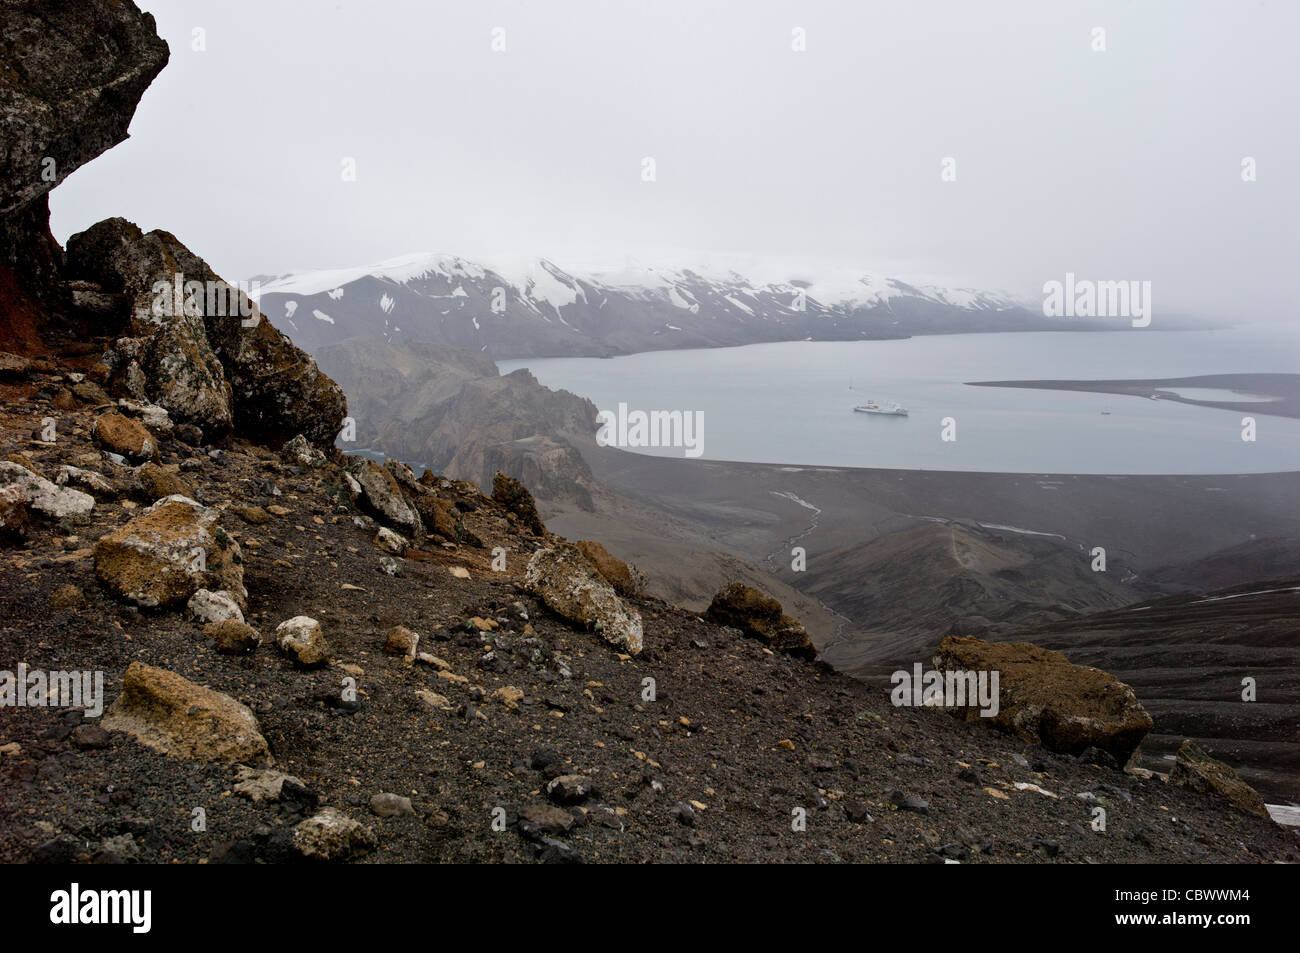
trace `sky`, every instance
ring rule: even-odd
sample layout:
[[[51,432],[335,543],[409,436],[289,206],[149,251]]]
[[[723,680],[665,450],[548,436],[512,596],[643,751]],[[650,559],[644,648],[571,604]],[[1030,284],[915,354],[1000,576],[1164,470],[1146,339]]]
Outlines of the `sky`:
[[[541,256],[560,264],[677,263],[714,256],[812,268],[819,264],[1041,297],[1044,282],[1063,279],[1150,280],[1155,308],[1222,318],[1296,321],[1300,198],[1300,89],[1293,43],[1300,34],[1300,3],[1278,0],[1070,2],[678,0],[599,2],[593,0],[136,0],[155,17],[172,53],[169,65],[144,95],[127,141],[77,171],[51,195],[52,227],[60,240],[110,215],[172,232],[228,279],[358,265],[423,250],[476,257]],[[1246,157],[1254,161],[1255,181],[1242,181]]]

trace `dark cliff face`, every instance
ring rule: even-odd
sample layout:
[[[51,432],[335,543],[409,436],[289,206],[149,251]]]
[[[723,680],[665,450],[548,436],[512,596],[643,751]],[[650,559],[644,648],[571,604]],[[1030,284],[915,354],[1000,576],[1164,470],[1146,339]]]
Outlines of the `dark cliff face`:
[[[49,231],[48,192],[79,167],[126,139],[129,123],[145,90],[168,62],[168,45],[157,35],[154,18],[129,2],[87,2],[83,0],[3,0],[0,4],[0,115],[4,124],[0,144],[0,312],[0,338],[9,349],[32,353],[41,349],[41,319],[62,319],[69,299],[61,283],[62,253]]]
[[[0,115],[0,349],[31,356],[72,346],[103,353],[103,380],[111,395],[155,403],[208,438],[219,439],[231,433],[276,447],[298,435],[323,448],[331,444],[347,412],[342,391],[242,296],[169,232],[144,232],[122,218],[107,219],[72,237],[65,253],[49,233],[48,192],[77,168],[124,140],[141,95],[168,62],[168,46],[156,33],[154,18],[127,1],[19,2],[0,0]],[[159,311],[156,288],[198,281],[207,291]]]

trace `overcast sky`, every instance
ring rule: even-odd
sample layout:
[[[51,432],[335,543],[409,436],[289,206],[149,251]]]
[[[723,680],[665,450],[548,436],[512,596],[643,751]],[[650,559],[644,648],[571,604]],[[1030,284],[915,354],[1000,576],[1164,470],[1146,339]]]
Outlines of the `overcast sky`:
[[[52,194],[53,226],[59,240],[111,214],[171,231],[227,278],[361,264],[425,249],[474,256],[539,255],[564,264],[680,259],[694,252],[849,265],[865,270],[999,288],[1040,299],[1042,283],[1072,271],[1083,278],[1152,280],[1155,308],[1292,321],[1297,305],[1300,113],[1295,44],[1300,32],[1300,4],[1287,0],[1215,2],[873,2],[477,0],[136,0],[156,16],[172,60],[143,98],[127,141],[74,174]],[[943,158],[956,159],[956,182],[941,181]],[[1246,156],[1256,159],[1258,181],[1241,181]],[[356,182],[342,181],[343,158],[356,159]],[[642,181],[644,157],[655,159],[657,182]],[[806,30],[806,52],[792,50],[794,28]],[[206,52],[192,50],[194,28],[205,30]],[[1094,52],[1094,27],[1104,28],[1105,52]],[[505,51],[491,49],[497,27],[504,29]]]

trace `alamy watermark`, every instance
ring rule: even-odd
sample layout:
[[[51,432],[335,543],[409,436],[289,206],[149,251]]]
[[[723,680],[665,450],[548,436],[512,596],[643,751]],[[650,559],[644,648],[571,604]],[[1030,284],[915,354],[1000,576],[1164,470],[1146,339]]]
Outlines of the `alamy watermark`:
[[[595,437],[599,446],[632,447],[683,447],[686,457],[700,457],[703,452],[704,422],[702,411],[658,410],[647,411],[637,410],[629,411],[627,403],[619,402],[617,412],[602,409],[596,417],[600,427]]]
[[[1043,285],[1043,315],[1048,317],[1124,317],[1132,319],[1133,328],[1150,326],[1152,315],[1152,283],[1148,280],[1095,281],[1087,279],[1076,279],[1074,272],[1067,272],[1064,281],[1050,280]]]
[[[74,881],[68,890],[56,890],[51,895],[50,923],[58,925],[76,925],[85,924],[104,925],[121,924],[130,925],[134,933],[141,934],[151,932],[152,891],[147,889],[117,890],[83,889]]]
[[[995,670],[924,670],[920,662],[914,664],[912,671],[900,670],[894,672],[890,678],[894,686],[890,694],[892,703],[897,707],[910,707],[979,708],[981,717],[995,717],[1000,710],[999,695],[999,672]]]
[[[251,328],[259,323],[261,316],[254,302],[260,293],[260,281],[238,281],[233,284],[219,280],[185,280],[183,273],[175,273],[171,279],[155,281],[151,287],[153,299],[149,313],[139,315],[147,319],[179,316],[202,317],[238,317],[242,327]]]
[[[52,707],[83,708],[87,716],[96,717],[102,714],[104,697],[103,686],[105,674],[101,671],[46,671],[28,669],[25,663],[19,663],[16,672],[6,670],[0,671],[0,707]]]

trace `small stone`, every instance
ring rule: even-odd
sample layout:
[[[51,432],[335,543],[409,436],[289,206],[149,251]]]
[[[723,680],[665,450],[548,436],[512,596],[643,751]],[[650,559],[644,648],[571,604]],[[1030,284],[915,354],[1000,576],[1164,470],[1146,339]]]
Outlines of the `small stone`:
[[[238,604],[229,592],[220,590],[215,592],[205,589],[198,589],[187,603],[187,611],[192,619],[204,623],[214,623],[232,620],[244,623],[244,615]]]
[[[301,787],[303,783],[295,777],[273,769],[260,769],[239,765],[236,769],[236,782],[232,789],[236,795],[250,799],[255,804],[266,802],[275,802],[280,800],[286,781]]]
[[[418,699],[426,705],[432,708],[441,710],[442,709],[450,708],[452,704],[446,696],[427,690],[416,690],[415,694]]]
[[[71,740],[74,746],[83,750],[101,749],[107,747],[110,741],[110,737],[108,731],[96,724],[82,724],[73,729],[71,736]]]
[[[910,811],[918,813],[928,813],[929,806],[927,801],[913,795],[908,795],[901,791],[891,789],[885,793],[888,800],[901,810]]]
[[[267,510],[259,506],[244,506],[232,508],[231,512],[238,516],[245,522],[251,525],[259,525],[264,524],[270,521],[271,517]]]
[[[297,825],[294,830],[293,845],[305,858],[326,861],[341,861],[373,848],[375,841],[373,833],[359,823],[333,808],[324,808],[320,812]]]
[[[849,820],[854,823],[873,823],[874,819],[870,814],[864,804],[855,800],[847,799],[843,803],[843,807]]]
[[[260,637],[257,631],[242,621],[234,618],[207,624],[203,630],[204,636],[214,640],[218,651],[227,654],[246,654],[255,650],[260,643]]]
[[[369,803],[370,809],[376,816],[388,818],[400,816],[411,815],[415,813],[411,800],[407,797],[389,793],[380,793],[373,796]]]
[[[411,659],[415,659],[420,635],[402,626],[395,626],[387,632],[385,643],[385,652],[396,655],[403,655]]]
[[[380,549],[397,556],[405,556],[409,549],[410,543],[405,537],[385,527],[380,527],[375,538],[375,543]]]
[[[538,803],[522,806],[518,812],[520,832],[527,836],[538,834],[566,834],[576,822],[573,814],[556,806]]]
[[[81,589],[74,585],[64,584],[55,589],[50,598],[50,605],[55,608],[66,609],[79,609],[85,602],[85,597]]]
[[[561,804],[579,804],[598,795],[591,779],[582,776],[573,774],[562,775],[550,781],[546,787],[547,794],[554,801]]]
[[[492,697],[501,702],[508,708],[517,708],[519,703],[524,697],[525,692],[514,686],[502,686],[495,690]]]
[[[151,502],[173,495],[177,495],[192,498],[194,494],[188,482],[177,474],[149,461],[141,467],[137,475],[145,498]]]
[[[298,616],[281,623],[275,630],[274,640],[279,648],[301,666],[312,667],[320,665],[329,659],[330,646],[325,638],[319,622],[307,616]]]

